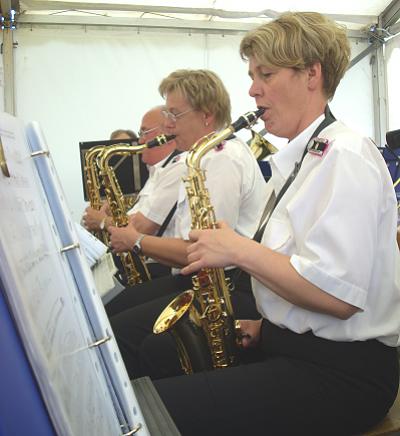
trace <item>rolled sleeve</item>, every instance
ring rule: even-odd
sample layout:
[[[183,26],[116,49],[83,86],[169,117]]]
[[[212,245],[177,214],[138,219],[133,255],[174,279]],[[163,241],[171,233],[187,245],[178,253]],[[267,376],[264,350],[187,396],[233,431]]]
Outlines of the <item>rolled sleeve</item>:
[[[317,174],[312,174],[312,183],[306,184],[307,188],[301,200],[297,199],[287,206],[295,243],[297,250],[289,254],[293,266],[299,274],[324,291],[348,303],[364,309],[367,296],[365,290],[369,288],[378,239],[379,204],[381,203],[381,184],[378,173],[366,161],[350,151],[338,151],[334,150],[326,160],[324,166],[320,168]],[[323,199],[317,203],[317,198]]]
[[[341,300],[357,307],[363,310],[365,309],[367,297],[367,292],[363,289],[351,283],[330,275],[316,266],[310,260],[294,254],[290,259],[290,263],[301,276],[325,292]]]

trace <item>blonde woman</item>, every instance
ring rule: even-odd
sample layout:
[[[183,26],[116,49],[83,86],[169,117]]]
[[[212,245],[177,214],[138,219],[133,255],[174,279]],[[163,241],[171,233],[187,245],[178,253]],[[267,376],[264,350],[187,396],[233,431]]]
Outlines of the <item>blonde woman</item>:
[[[249,147],[238,138],[232,136],[205,155],[201,162],[201,166],[206,172],[205,184],[210,194],[210,201],[218,218],[224,220],[241,235],[251,238],[256,229],[266,197],[266,184],[256,160],[252,154]],[[229,95],[222,81],[214,72],[207,70],[185,70],[172,71],[160,84],[160,93],[165,99],[165,123],[166,133],[176,135],[175,140],[177,149],[185,152],[202,137],[223,129],[231,123],[231,108]],[[131,378],[149,374],[148,368],[139,366],[139,355],[143,352],[142,346],[149,341],[159,339],[152,334],[153,325],[161,312],[174,296],[192,286],[191,276],[182,276],[177,269],[174,274],[163,278],[157,279],[124,291],[106,307],[117,340]],[[188,236],[191,226],[191,215],[183,181],[179,189],[175,217],[174,237],[160,237],[141,234],[133,224],[123,228],[109,228],[113,248],[117,251],[124,251],[135,246],[144,254],[164,264],[177,268],[187,265],[187,248],[189,244]],[[242,284],[237,284],[233,304],[238,306],[239,314],[243,317],[259,317],[245,274],[240,277]],[[161,371],[166,374],[181,374],[182,372],[174,345],[167,342],[167,350],[163,353],[166,366]],[[236,275],[234,268],[225,273],[229,276]],[[186,156],[183,152],[180,159],[185,160]],[[167,352],[171,355],[171,359],[165,357]]]
[[[344,29],[320,14],[298,12],[285,14],[247,34],[241,42],[240,55],[249,62],[250,93],[258,107],[266,108],[262,120],[270,133],[289,139],[289,143],[271,159],[272,176],[268,185],[273,200],[255,241],[242,236],[223,223],[217,230],[193,231],[189,235],[192,243],[188,248],[188,266],[181,272],[189,274],[205,267],[236,265],[250,274],[260,320],[241,320],[244,353],[252,351],[255,362],[222,370],[154,381],[155,385],[182,435],[285,435],[352,435],[361,433],[380,421],[385,415],[396,397],[399,377],[396,347],[399,341],[400,323],[399,251],[396,242],[396,199],[385,163],[373,143],[334,119],[327,106],[348,66],[350,50]],[[151,369],[154,378],[170,375],[154,371],[159,354],[153,349],[141,355],[141,365]]]

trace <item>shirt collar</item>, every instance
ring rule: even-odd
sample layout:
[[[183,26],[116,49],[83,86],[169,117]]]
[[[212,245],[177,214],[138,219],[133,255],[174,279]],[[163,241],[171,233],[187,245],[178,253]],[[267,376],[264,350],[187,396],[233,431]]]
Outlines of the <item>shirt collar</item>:
[[[153,175],[156,170],[160,168],[161,168],[165,161],[169,158],[170,154],[165,157],[165,158],[153,165],[148,165],[149,174],[152,175]]]
[[[285,180],[287,179],[293,170],[295,163],[300,161],[304,152],[305,148],[313,133],[319,125],[324,120],[324,114],[322,114],[305,129],[291,141],[280,149],[279,152],[271,156],[271,164],[272,174],[277,171],[281,177]]]

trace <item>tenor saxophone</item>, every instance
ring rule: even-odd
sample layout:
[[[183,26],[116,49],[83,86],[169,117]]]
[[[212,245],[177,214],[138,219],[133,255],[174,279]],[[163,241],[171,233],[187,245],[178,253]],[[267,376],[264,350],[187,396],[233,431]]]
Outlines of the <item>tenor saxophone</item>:
[[[96,210],[100,210],[102,203],[100,192],[101,184],[99,176],[99,169],[97,165],[97,158],[104,149],[104,146],[96,146],[89,149],[85,154],[84,180],[89,201],[91,207]],[[105,230],[96,230],[91,232],[106,245],[110,244],[109,243],[109,233]]]
[[[252,139],[248,143],[251,150],[257,161],[263,160],[263,159],[272,154],[274,154],[279,150],[259,133],[251,129]]]
[[[110,164],[110,159],[114,156],[127,156],[141,153],[144,149],[162,145],[173,139],[176,135],[160,135],[147,143],[139,145],[134,145],[118,144],[105,148],[97,158],[105,194],[115,226],[119,227],[123,227],[127,225],[129,220],[126,210],[126,203],[113,167]],[[143,256],[134,253],[130,251],[118,254],[120,259],[128,286],[132,286],[141,283],[150,279],[150,275]]]
[[[183,371],[187,374],[205,370],[223,368],[234,365],[238,362],[238,346],[240,341],[230,296],[232,285],[222,268],[204,268],[192,277],[192,289],[184,292],[177,296],[162,312],[153,326],[153,332],[157,334],[169,331],[175,338],[179,357]],[[188,153],[186,161],[188,169],[188,176],[184,179],[191,216],[191,229],[213,229],[217,227],[214,209],[210,202],[209,192],[205,186],[205,172],[200,167],[201,161],[205,154],[220,144],[233,133],[245,127],[250,127],[265,110],[260,108],[257,112],[248,112],[227,128],[219,132],[215,132],[202,138],[193,145]]]

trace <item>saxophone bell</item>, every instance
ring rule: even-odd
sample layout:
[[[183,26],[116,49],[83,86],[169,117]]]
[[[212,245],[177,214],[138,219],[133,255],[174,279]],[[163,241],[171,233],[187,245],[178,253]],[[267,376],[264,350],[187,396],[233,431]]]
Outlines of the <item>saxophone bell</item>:
[[[195,299],[195,294],[193,290],[187,290],[180,294],[170,302],[160,314],[153,327],[153,333],[158,334],[165,332],[171,333],[176,343],[178,354],[183,371],[188,374],[205,370],[210,370],[214,367],[209,350],[209,346],[203,331],[200,318],[200,314],[194,305]]]
[[[253,154],[257,161],[263,160],[268,156],[277,152],[279,150],[266,139],[259,133],[258,133],[251,129],[252,137],[248,142],[248,144]]]

